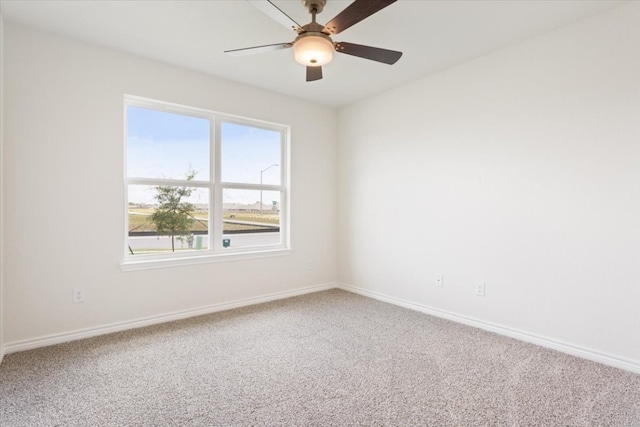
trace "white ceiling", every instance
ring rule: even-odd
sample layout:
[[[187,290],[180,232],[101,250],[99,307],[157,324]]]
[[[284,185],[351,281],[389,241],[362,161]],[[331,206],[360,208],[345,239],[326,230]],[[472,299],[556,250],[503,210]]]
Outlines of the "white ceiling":
[[[276,22],[244,0],[176,1],[132,0],[72,1],[0,0],[0,8],[3,19],[98,45],[120,50],[331,106],[342,106],[428,75],[620,5],[622,1],[535,0],[459,1],[401,0],[334,37],[334,41],[345,41],[403,51],[403,57],[393,67],[346,55],[335,55],[332,63],[324,67],[324,80],[305,83],[305,68],[294,61],[292,49],[255,55],[236,57],[225,55],[222,51],[259,45],[292,41],[297,35]],[[300,0],[273,0],[280,8],[302,25],[311,21]],[[325,10],[317,20],[326,23],[351,2],[343,0],[329,0]]]

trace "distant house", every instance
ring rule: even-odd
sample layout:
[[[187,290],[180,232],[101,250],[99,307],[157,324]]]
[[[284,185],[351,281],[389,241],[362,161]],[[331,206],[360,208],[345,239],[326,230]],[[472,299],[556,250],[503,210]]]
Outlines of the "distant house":
[[[223,208],[225,212],[260,212],[260,202],[258,201],[252,204],[232,203],[224,203]],[[262,211],[276,212],[280,212],[280,205],[278,201],[272,201],[268,203],[264,202],[262,204]]]

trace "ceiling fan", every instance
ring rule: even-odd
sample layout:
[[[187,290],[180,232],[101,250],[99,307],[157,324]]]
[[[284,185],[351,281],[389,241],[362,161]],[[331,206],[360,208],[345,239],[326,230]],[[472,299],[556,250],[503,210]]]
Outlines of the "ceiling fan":
[[[322,79],[322,66],[327,64],[332,60],[334,51],[388,64],[394,64],[401,58],[402,52],[344,42],[335,42],[331,39],[331,35],[338,34],[398,0],[356,0],[325,25],[316,22],[316,15],[321,13],[326,4],[326,0],[301,0],[305,7],[312,16],[312,21],[308,24],[301,26],[279,8],[270,0],[248,0],[253,5],[278,22],[290,29],[296,31],[298,35],[293,42],[265,45],[225,51],[225,53],[233,55],[242,55],[274,51],[293,47],[295,60],[306,67],[306,81],[314,81]]]

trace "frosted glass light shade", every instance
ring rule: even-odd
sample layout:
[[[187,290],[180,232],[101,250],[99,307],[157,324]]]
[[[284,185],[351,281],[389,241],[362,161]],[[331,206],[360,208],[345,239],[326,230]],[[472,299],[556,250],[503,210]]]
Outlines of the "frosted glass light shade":
[[[293,47],[295,59],[299,63],[305,66],[322,66],[328,64],[332,60],[334,49],[333,43],[329,39],[319,36],[307,36],[301,38],[296,41]]]

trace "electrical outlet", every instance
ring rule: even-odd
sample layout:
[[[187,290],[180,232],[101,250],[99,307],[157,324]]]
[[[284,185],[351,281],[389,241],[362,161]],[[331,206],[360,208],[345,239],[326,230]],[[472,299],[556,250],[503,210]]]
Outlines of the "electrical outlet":
[[[443,287],[443,273],[442,275],[441,273],[436,275],[435,284],[436,287]]]
[[[80,303],[84,302],[85,298],[84,288],[82,287],[74,287],[73,290],[73,300],[72,298],[73,303]]]
[[[485,296],[485,284],[484,282],[480,282],[475,285],[475,294],[478,296]]]
[[[306,263],[307,270],[312,271],[310,270],[314,270],[314,262],[310,260]]]

